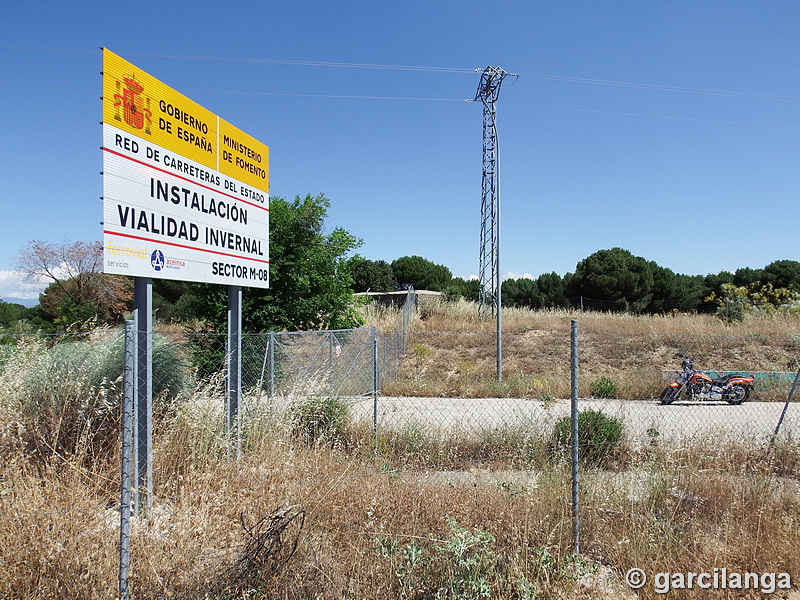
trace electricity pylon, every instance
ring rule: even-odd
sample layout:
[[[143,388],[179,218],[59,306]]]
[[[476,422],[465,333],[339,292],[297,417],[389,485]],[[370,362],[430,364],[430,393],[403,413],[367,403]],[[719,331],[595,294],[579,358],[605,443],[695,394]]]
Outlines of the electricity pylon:
[[[480,249],[479,280],[479,318],[484,319],[491,314],[497,315],[497,378],[502,380],[502,341],[500,253],[500,222],[499,199],[498,148],[495,102],[498,98],[500,87],[504,78],[510,74],[499,67],[489,66],[483,70],[474,100],[483,102],[483,158]]]

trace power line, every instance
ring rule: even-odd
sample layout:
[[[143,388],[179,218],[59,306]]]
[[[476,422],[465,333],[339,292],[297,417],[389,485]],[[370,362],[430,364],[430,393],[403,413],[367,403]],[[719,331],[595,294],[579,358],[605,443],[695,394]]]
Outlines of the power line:
[[[17,50],[34,51],[46,52],[65,53],[88,54],[100,54],[100,50],[84,48],[55,48],[47,47],[25,46],[0,44],[0,48],[5,49]]]
[[[266,92],[235,90],[210,90],[188,89],[184,93],[203,94],[238,95],[281,97],[349,99],[384,100],[409,101],[456,102],[462,103],[471,101],[470,99],[460,98],[409,97],[399,96],[381,96],[333,94],[282,93],[276,92]],[[81,89],[94,90],[97,86],[44,83],[18,83],[0,82],[0,87],[56,88],[67,89]]]
[[[244,95],[265,96],[321,98],[344,99],[363,99],[386,100],[423,101],[448,102],[466,102],[470,100],[462,98],[443,98],[421,97],[381,96],[351,95],[329,94],[313,94],[291,93],[261,92],[233,91],[197,90],[188,90],[193,93]]]
[[[540,74],[519,74],[519,77],[535,78],[553,81],[617,87],[679,93],[722,96],[758,100],[785,101],[800,102],[800,97],[796,96],[763,94],[759,93],[742,92],[727,90],[698,88],[631,82],[562,76],[556,76]]]
[[[125,52],[128,56],[170,59],[283,65],[292,66],[311,66],[315,67],[428,72],[464,74],[473,74],[483,70],[474,68],[413,65],[394,65],[371,63],[359,63],[320,61],[311,61],[249,57],[233,57],[159,53]],[[800,96],[780,95],[707,88],[699,88],[592,78],[587,78],[537,73],[519,73],[519,77],[588,85],[607,86],[675,93],[721,96],[757,100],[800,102]],[[0,45],[4,49],[64,53],[82,53],[99,54],[100,50],[73,48],[59,48],[11,45]]]
[[[322,67],[446,73],[473,74],[482,70],[469,68],[380,64],[290,60],[247,57],[219,57],[215,56],[129,52],[129,56],[191,60]],[[591,85],[608,86],[664,92],[719,96],[752,100],[800,102],[800,96],[775,95],[715,89],[696,88],[588,78],[528,73],[516,77]],[[638,118],[682,121],[791,130],[798,130],[800,126],[665,115],[562,106],[555,105],[523,104],[511,102],[512,105],[543,109],[613,115]],[[191,93],[334,99],[446,102],[473,102],[475,99],[338,94],[319,94],[215,90],[186,90]],[[100,54],[99,50],[75,48],[60,48],[6,45],[0,44],[0,48],[33,51],[78,54]],[[24,84],[0,82],[0,87],[53,87],[90,88],[86,86],[56,84]]]
[[[412,71],[450,73],[474,74],[477,69],[471,68],[406,65],[393,65],[369,63],[358,63],[319,61],[311,61],[249,57],[233,57],[160,53],[124,52],[126,56],[188,60],[284,65],[364,69]],[[0,48],[7,49],[44,52],[69,53],[100,54],[100,50],[73,48],[60,48],[8,45],[0,44]]]
[[[619,111],[552,105],[546,105],[530,103],[508,102],[509,106],[529,107],[539,109],[579,112],[639,118],[682,121],[740,126],[795,130],[800,129],[800,126],[790,125],[702,118]],[[364,95],[286,93],[234,90],[215,90],[189,89],[186,93],[252,96],[300,98],[375,100],[444,102],[474,103],[475,99],[453,98],[416,97]],[[0,87],[60,88],[65,89],[86,89],[93,90],[96,86],[46,83],[16,83],[0,82]]]
[[[222,57],[187,55],[142,53],[131,52],[126,54],[133,56],[190,60],[236,62],[262,64],[271,64],[295,66],[307,66],[363,69],[412,71],[448,73],[462,73],[474,74],[475,69],[466,68],[402,65],[393,65],[366,63],[357,63],[272,59],[248,57]]]
[[[759,127],[781,129],[800,129],[800,126],[739,121],[730,121],[718,119],[709,119],[694,117],[687,117],[618,111],[551,105],[545,105],[514,102],[509,102],[508,105],[519,106],[526,106],[532,108],[601,114],[630,117],[643,118],[697,122],[730,125]]]

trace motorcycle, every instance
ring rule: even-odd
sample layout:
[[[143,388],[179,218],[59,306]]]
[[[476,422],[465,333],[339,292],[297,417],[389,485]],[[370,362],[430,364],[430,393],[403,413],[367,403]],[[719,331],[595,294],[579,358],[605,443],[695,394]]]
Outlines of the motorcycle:
[[[737,374],[730,374],[717,378],[712,378],[702,371],[694,370],[692,360],[688,357],[682,355],[682,371],[676,371],[676,378],[662,392],[659,398],[661,404],[668,405],[679,399],[698,401],[719,401],[723,400],[733,405],[740,405],[750,397],[753,389],[754,377]]]

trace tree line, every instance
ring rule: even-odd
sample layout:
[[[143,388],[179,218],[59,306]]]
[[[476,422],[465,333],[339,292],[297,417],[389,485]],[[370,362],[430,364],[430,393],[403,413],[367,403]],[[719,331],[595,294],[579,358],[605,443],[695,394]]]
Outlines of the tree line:
[[[330,329],[343,329],[363,325],[354,294],[358,292],[385,292],[410,288],[441,291],[445,299],[479,299],[480,288],[478,280],[453,277],[449,268],[419,256],[406,256],[390,261],[366,259],[355,252],[363,242],[340,227],[326,233],[325,222],[330,202],[324,195],[270,199],[270,289],[245,288],[243,296],[243,325],[244,331]],[[680,275],[618,247],[599,251],[580,261],[573,272],[561,276],[554,272],[531,278],[507,279],[502,284],[501,295],[503,306],[534,308],[581,308],[591,310],[642,312],[667,312],[722,311],[723,317],[740,318],[749,311],[800,310],[800,262],[782,259],[757,269],[747,267],[703,276]],[[103,242],[51,243],[34,239],[20,253],[16,267],[30,277],[51,280],[34,308],[0,301],[0,328],[6,332],[82,330],[98,324],[117,324],[132,310],[133,288],[130,277],[102,274]],[[159,321],[184,323],[207,331],[225,331],[228,288],[218,285],[154,279],[153,306]]]
[[[785,308],[800,310],[800,261],[779,260],[757,269],[747,267],[703,276],[679,274],[621,248],[612,248],[598,251],[578,263],[574,272],[561,276],[553,271],[534,278],[507,279],[502,282],[501,299],[503,306],[533,308],[578,308],[594,310],[658,313],[667,312],[723,312],[737,302],[743,310],[760,307],[764,310]],[[356,257],[351,260],[355,291],[388,291],[409,286],[442,292],[445,297],[478,300],[480,293],[479,281],[452,277],[449,269],[417,256],[400,258],[390,263]]]

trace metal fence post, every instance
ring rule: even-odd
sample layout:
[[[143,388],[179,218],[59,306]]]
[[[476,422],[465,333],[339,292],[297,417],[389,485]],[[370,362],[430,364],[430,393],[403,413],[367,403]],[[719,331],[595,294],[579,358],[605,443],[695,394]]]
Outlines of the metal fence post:
[[[572,480],[572,506],[573,528],[574,555],[579,553],[579,453],[578,421],[578,320],[571,320],[571,420]]]
[[[328,332],[329,348],[328,347],[329,353],[328,362],[329,368],[329,395],[332,399],[334,395],[334,342],[335,336],[332,330]]]
[[[274,331],[270,331],[269,334],[268,348],[269,354],[269,380],[268,395],[271,399],[275,393],[275,335]]]
[[[774,432],[770,440],[768,451],[768,454],[773,448],[782,424],[785,418],[789,405],[791,402],[799,381],[800,379],[800,368],[798,370],[783,408]]]
[[[378,427],[378,395],[379,381],[378,358],[377,327],[373,326],[371,328],[372,350],[372,383],[373,405],[373,434],[375,442],[377,443]]]
[[[130,553],[131,500],[132,456],[133,434],[133,412],[134,408],[136,351],[134,321],[129,320],[125,322],[124,339],[124,365],[122,417],[121,472],[120,503],[120,542],[118,591],[122,600],[130,599],[129,591]]]

